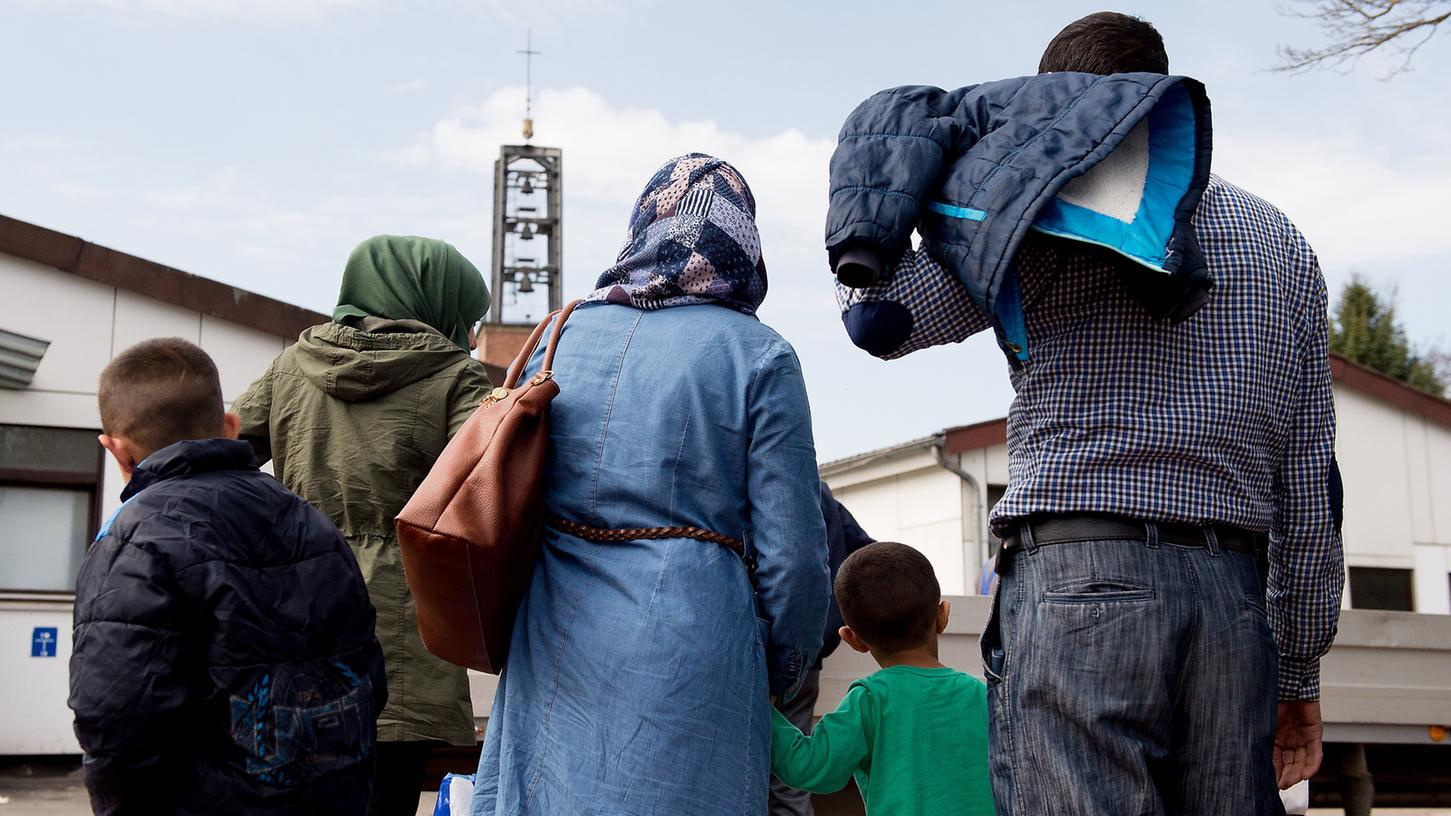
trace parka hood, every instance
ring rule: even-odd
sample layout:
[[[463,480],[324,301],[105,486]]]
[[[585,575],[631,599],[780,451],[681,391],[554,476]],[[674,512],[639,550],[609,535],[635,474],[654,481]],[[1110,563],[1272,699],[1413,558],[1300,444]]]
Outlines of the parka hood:
[[[384,396],[457,364],[467,353],[437,331],[365,331],[346,325],[331,323],[311,327],[303,332],[292,350],[297,366],[308,380],[329,395],[347,402],[363,402]],[[425,328],[413,321],[395,321],[393,326],[404,329]]]

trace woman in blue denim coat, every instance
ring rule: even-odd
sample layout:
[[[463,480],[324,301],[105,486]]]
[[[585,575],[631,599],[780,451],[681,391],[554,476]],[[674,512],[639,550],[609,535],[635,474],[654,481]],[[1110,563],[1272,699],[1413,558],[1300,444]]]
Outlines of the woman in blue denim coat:
[[[792,696],[820,646],[829,593],[825,543],[807,395],[792,347],[754,316],[767,287],[752,194],[737,170],[713,157],[692,153],[669,162],[656,173],[634,207],[627,246],[565,326],[552,370],[561,390],[551,410],[548,513],[565,524],[607,530],[689,525],[744,541],[747,559],[718,544],[683,537],[602,544],[549,527],[529,591],[518,615],[485,740],[473,803],[474,816],[533,814],[764,814],[770,761],[769,698]],[[539,368],[537,354],[525,376]]]

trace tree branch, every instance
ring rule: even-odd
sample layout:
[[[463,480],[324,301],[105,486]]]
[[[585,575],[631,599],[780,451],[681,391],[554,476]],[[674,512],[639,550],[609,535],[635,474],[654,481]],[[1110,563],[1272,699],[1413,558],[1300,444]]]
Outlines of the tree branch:
[[[1410,70],[1412,57],[1435,33],[1439,26],[1451,19],[1451,0],[1297,0],[1297,8],[1281,7],[1282,14],[1316,21],[1331,42],[1320,48],[1300,48],[1284,45],[1278,51],[1282,61],[1273,71],[1297,73],[1321,67],[1345,66],[1349,71],[1366,54],[1383,49],[1399,54],[1403,60],[1385,78]]]

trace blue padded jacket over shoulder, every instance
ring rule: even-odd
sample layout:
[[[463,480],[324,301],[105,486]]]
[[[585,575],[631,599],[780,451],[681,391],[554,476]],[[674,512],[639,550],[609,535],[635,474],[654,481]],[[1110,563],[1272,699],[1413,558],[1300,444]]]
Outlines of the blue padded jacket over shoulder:
[[[1206,300],[1213,285],[1191,221],[1210,174],[1211,127],[1209,103],[1202,84],[1190,78],[1143,73],[1108,75],[1054,73],[991,82],[950,91],[922,85],[883,90],[864,101],[845,121],[830,166],[830,200],[825,240],[833,268],[846,250],[869,249],[888,267],[908,249],[914,228],[921,234],[923,249],[960,279],[974,303],[992,318],[1001,345],[1015,365],[1029,361],[1013,255],[1029,229],[1106,247],[1129,259],[1135,293],[1154,316],[1176,322],[1191,316]]]

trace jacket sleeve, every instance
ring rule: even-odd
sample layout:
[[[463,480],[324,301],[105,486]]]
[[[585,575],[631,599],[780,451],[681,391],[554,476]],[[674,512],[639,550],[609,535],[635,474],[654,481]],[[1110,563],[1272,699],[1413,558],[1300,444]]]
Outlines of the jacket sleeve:
[[[920,218],[924,198],[939,186],[944,169],[962,144],[976,141],[976,124],[958,108],[971,87],[949,92],[930,86],[907,86],[881,91],[861,103],[848,117],[839,134],[839,143],[831,159],[826,244],[833,268],[842,250],[856,245],[871,248],[884,260],[899,258],[908,247],[910,236]]]
[[[108,535],[91,547],[78,578],[74,647],[70,667],[70,705],[75,715],[75,731],[84,753],[84,777],[96,814],[169,812],[166,796],[172,781],[165,778],[168,752],[174,749],[189,694],[183,671],[183,623],[188,617],[177,585],[161,561],[139,541],[122,541],[117,535]]]
[[[885,359],[895,359],[925,348],[959,342],[991,326],[989,318],[972,300],[960,280],[922,249],[908,249],[887,271],[879,283],[863,288],[852,288],[836,283],[838,303],[846,330],[854,344],[873,355]]]
[[[469,362],[461,372],[451,391],[448,422],[448,438],[452,438],[493,388],[482,364],[471,358]]]
[[[748,543],[757,561],[757,585],[760,613],[770,626],[766,647],[770,693],[787,699],[794,695],[821,646],[830,590],[824,520],[821,509],[809,404],[799,362],[788,344],[777,340],[757,363],[747,394],[750,435],[747,468],[747,492],[751,530]]]
[[[276,363],[275,359],[265,373],[253,383],[232,405],[232,410],[241,417],[240,438],[251,445],[259,464],[264,464],[272,459],[270,447],[271,412],[273,397],[273,376]]]
[[[1317,700],[1320,695],[1320,658],[1329,650],[1335,635],[1344,583],[1342,542],[1339,526],[1339,477],[1334,458],[1335,418],[1328,350],[1327,295],[1324,280],[1312,251],[1297,232],[1295,254],[1301,267],[1295,273],[1314,276],[1314,291],[1300,330],[1301,361],[1298,400],[1292,407],[1291,429],[1278,474],[1279,500],[1271,543],[1267,601],[1279,655],[1279,696],[1281,700]]]
[[[846,555],[848,555],[876,541],[869,534],[864,531],[846,507],[837,500],[836,505],[841,522]]]
[[[870,693],[861,683],[854,683],[836,709],[822,717],[809,737],[805,735],[776,709],[772,707],[772,772],[782,782],[791,787],[817,793],[833,793],[842,789],[868,756],[870,721],[873,715],[873,701]]]

